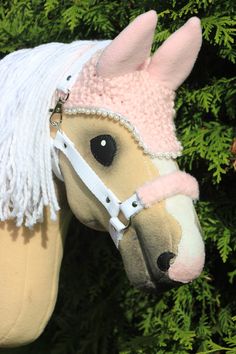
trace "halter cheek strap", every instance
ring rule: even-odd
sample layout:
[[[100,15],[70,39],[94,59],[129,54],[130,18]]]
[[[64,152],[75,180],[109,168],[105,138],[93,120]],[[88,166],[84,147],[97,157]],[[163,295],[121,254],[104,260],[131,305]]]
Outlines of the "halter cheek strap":
[[[109,232],[117,248],[125,230],[130,225],[125,225],[120,221],[119,216],[121,211],[129,223],[130,218],[144,208],[136,194],[133,195],[123,203],[119,200],[111,190],[107,188],[103,182],[75,148],[73,142],[62,132],[59,129],[53,142],[53,147],[59,150],[67,157],[76,173],[90,191],[105,208],[110,216],[109,223]],[[58,158],[52,148],[52,157],[53,161],[52,165],[54,173],[62,180],[63,180],[58,163]]]

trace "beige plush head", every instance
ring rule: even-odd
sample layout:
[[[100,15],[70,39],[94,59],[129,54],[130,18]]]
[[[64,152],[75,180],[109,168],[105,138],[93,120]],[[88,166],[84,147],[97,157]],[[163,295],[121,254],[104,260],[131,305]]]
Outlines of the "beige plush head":
[[[129,279],[138,287],[146,289],[163,289],[191,281],[200,274],[204,261],[204,248],[197,219],[192,202],[194,181],[178,173],[178,168],[173,159],[180,152],[180,146],[175,137],[173,119],[173,108],[174,90],[183,82],[190,72],[195,61],[201,44],[201,34],[200,21],[195,18],[190,19],[185,25],[176,32],[150,57],[151,46],[157,18],[154,10],[140,16],[132,23],[100,54],[87,63],[72,89],[66,108],[61,129],[73,142],[86,161],[105,184],[122,202],[137,192],[145,205],[145,209],[131,218],[130,224],[120,242],[119,247]],[[103,207],[92,194],[74,171],[69,161],[64,155],[60,153],[60,164],[65,183],[69,205],[79,220],[88,226],[100,230],[108,230],[109,216]],[[172,175],[168,180],[165,175]]]
[[[61,128],[72,141],[90,166],[113,193],[122,201],[136,193],[145,208],[133,217],[119,245],[128,275],[133,283],[144,288],[162,287],[162,283],[174,285],[179,282],[188,282],[199,275],[204,261],[204,249],[191,199],[197,198],[196,180],[179,171],[174,160],[181,152],[181,145],[175,136],[174,115],[174,91],[187,77],[196,59],[201,43],[200,21],[194,17],[168,38],[151,57],[150,53],[157,17],[155,11],[149,11],[136,19],[107,46],[81,64],[90,48],[96,46],[96,42],[75,42],[69,45],[53,43],[13,53],[2,59],[0,67],[0,85],[5,94],[0,113],[0,221],[16,218],[17,226],[32,226],[43,219],[45,206],[50,206],[51,218],[55,221],[59,207],[52,176],[51,147],[49,121],[49,111],[52,96],[74,64],[80,66],[68,100],[65,105]],[[75,215],[88,226],[108,230],[108,214],[75,173],[73,168],[63,154],[60,154],[60,163],[70,206]],[[13,74],[17,77],[17,81],[11,80]]]

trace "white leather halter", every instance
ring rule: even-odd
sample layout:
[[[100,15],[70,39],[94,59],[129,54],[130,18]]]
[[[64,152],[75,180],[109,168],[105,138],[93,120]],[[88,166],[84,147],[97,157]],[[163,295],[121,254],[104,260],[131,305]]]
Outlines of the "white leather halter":
[[[60,130],[60,126],[61,120],[59,123],[52,120],[52,114],[57,113],[62,114],[63,104],[68,97],[71,89],[79,73],[83,66],[92,55],[100,49],[102,49],[109,44],[109,41],[105,42],[100,42],[89,50],[80,58],[79,63],[72,67],[66,78],[57,89],[60,97],[55,107],[52,111],[50,122],[58,130],[54,139],[52,139],[52,170],[59,179],[63,180],[58,161],[57,150],[61,151],[68,159],[77,175],[90,191],[104,207],[110,216],[109,223],[109,232],[117,248],[124,232],[127,228],[129,226],[131,217],[141,211],[144,207],[141,203],[136,193],[126,200],[122,202],[119,199],[104,183],[84,159],[79,152],[74,146],[73,142]],[[126,219],[127,223],[126,225],[118,218],[121,212]]]

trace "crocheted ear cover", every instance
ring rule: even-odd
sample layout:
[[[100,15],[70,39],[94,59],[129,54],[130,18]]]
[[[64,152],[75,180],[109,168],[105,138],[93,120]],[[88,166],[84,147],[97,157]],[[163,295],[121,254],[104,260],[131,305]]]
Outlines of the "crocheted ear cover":
[[[175,89],[184,81],[189,74],[197,57],[201,44],[201,30],[199,18],[192,18],[183,26],[166,40],[153,56],[149,57],[157,19],[156,11],[150,11],[138,17],[108,45],[102,53],[97,53],[84,67],[71,91],[70,97],[65,106],[65,113],[72,114],[82,113],[93,114],[99,114],[116,119],[129,128],[144,151],[154,157],[170,157],[175,158],[181,154],[182,147],[175,135],[175,127],[173,122]]]

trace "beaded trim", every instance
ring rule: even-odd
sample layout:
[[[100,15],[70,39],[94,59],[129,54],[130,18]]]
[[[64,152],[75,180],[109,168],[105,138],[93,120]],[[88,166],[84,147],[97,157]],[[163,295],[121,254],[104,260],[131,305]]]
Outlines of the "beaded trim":
[[[136,128],[132,125],[126,117],[118,113],[116,113],[107,109],[100,108],[96,107],[72,107],[70,108],[64,108],[63,113],[70,115],[84,114],[87,115],[95,115],[100,116],[105,118],[109,118],[114,120],[117,121],[131,132],[134,138],[138,144],[143,150],[145,154],[149,155],[152,158],[164,158],[168,159],[172,158],[176,158],[179,156],[181,156],[181,152],[176,153],[170,152],[156,153],[152,153],[142,141],[142,140],[139,133]],[[183,149],[181,145],[180,150],[182,150]]]

